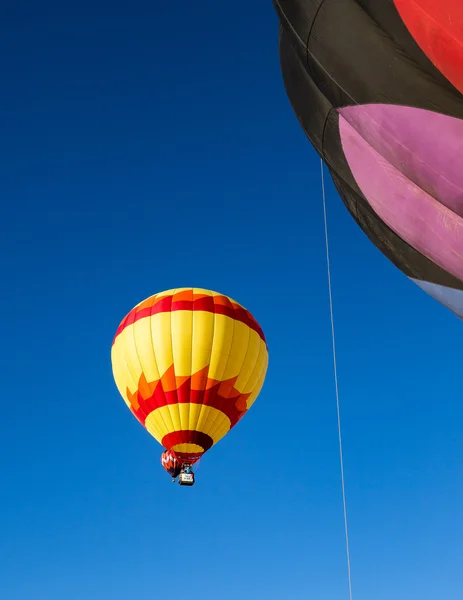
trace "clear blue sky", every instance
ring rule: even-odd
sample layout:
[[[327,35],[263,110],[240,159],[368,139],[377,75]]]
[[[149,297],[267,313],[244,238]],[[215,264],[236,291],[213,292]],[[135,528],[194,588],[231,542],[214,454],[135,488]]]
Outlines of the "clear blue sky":
[[[162,3],[134,0],[130,3],[83,0],[79,3],[5,2],[0,28],[0,107],[2,292],[2,388],[0,516],[0,588],[2,600],[182,600],[339,600],[348,599],[318,158],[299,127],[286,98],[279,71],[276,18],[270,0],[252,5],[206,1]],[[369,242],[348,215],[329,180],[328,196],[354,600],[460,600],[463,596],[463,526],[461,362],[462,323],[405,278]],[[267,334],[271,363],[263,393],[245,419],[202,460],[195,488],[174,486],[159,465],[160,446],[136,422],[119,396],[110,373],[110,345],[117,325],[132,306],[156,291],[190,285],[210,288],[231,295],[251,310]],[[188,593],[182,590],[181,571],[187,570]]]

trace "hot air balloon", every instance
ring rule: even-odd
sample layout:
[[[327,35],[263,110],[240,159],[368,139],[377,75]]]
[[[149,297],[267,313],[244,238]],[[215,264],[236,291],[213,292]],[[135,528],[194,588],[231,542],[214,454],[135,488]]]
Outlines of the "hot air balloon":
[[[458,0],[274,0],[280,23],[280,60],[285,88],[294,111],[307,136],[328,167],[336,188],[350,213],[372,242],[415,283],[463,319],[463,4]]]
[[[165,449],[161,461],[166,470],[183,485],[194,485],[193,467],[205,453],[236,425],[255,401],[263,385],[268,365],[268,351],[263,331],[248,310],[227,296],[211,291],[198,288],[180,288],[155,294],[134,307],[121,322],[113,340],[111,355],[113,374],[117,388],[134,416]]]
[[[171,476],[174,481],[182,472],[182,461],[177,458],[176,453],[172,450],[167,450],[161,454],[161,463],[163,467]]]

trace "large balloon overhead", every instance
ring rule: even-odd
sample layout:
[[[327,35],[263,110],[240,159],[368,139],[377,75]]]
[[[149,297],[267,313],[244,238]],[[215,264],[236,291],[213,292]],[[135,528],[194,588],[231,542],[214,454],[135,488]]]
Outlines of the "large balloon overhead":
[[[273,0],[280,19],[280,60],[286,90],[293,108],[306,134],[327,165],[337,189],[350,213],[373,243],[414,282],[461,318],[463,312],[463,0]]]
[[[114,378],[119,391],[134,416],[168,452],[163,454],[163,465],[169,473],[176,473],[177,464],[193,464],[237,424],[255,401],[263,385],[268,365],[268,349],[262,329],[250,313],[238,303],[226,296],[212,291],[194,288],[181,288],[156,294],[134,307],[122,321],[114,338],[111,355]]]

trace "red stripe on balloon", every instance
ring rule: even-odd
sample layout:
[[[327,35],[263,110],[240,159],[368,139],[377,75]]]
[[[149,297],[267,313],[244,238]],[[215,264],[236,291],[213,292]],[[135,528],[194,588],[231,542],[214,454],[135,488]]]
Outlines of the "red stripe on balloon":
[[[162,298],[151,306],[136,307],[128,313],[119,326],[113,340],[113,344],[122,331],[129,326],[140,320],[157,314],[181,310],[197,311],[201,311],[224,315],[243,323],[258,333],[258,334],[265,343],[265,337],[262,329],[257,322],[247,310],[231,303],[222,304],[229,299],[223,296],[214,296],[202,297],[191,301],[187,300],[173,301],[173,296],[167,296]]]
[[[148,415],[154,411],[162,407],[179,403],[188,403],[205,405],[220,411],[230,419],[230,426],[234,427],[247,411],[247,400],[251,394],[241,394],[232,387],[231,381],[227,386],[227,382],[217,382],[202,390],[191,389],[191,376],[177,389],[168,391],[164,390],[161,381],[151,384],[139,385],[139,389],[128,397],[133,414],[144,427]],[[146,388],[154,385],[154,389],[150,395],[143,394]]]

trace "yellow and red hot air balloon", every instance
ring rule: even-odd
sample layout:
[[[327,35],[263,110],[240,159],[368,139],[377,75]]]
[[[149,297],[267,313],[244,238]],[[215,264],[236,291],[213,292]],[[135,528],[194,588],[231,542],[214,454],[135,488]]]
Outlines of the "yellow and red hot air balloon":
[[[212,291],[196,288],[181,288],[155,294],[134,307],[121,322],[113,341],[111,356],[114,379],[118,389],[132,413],[147,430],[168,452],[169,461],[164,461],[166,470],[172,473],[173,459],[187,466],[187,474],[196,461],[235,426],[255,401],[263,385],[268,365],[268,349],[262,329],[250,313],[242,306],[227,296]]]

